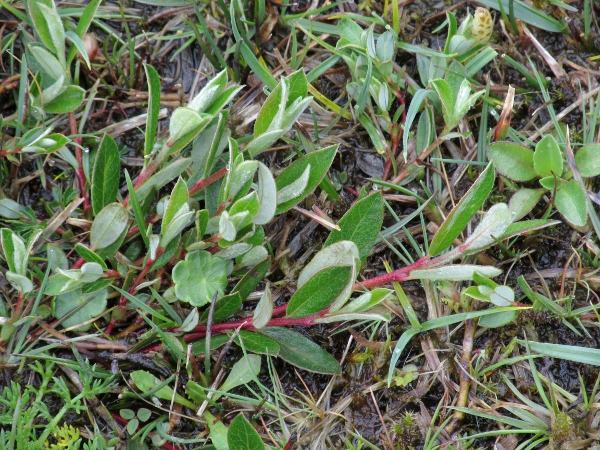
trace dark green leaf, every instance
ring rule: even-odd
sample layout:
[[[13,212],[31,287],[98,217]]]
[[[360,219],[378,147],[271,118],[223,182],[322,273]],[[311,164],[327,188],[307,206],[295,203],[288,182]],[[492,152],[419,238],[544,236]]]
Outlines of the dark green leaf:
[[[214,308],[213,323],[219,323],[224,321],[239,310],[242,304],[242,300],[239,293],[233,293],[222,297],[217,300]],[[206,323],[208,320],[209,310],[207,309],[202,313],[201,322]]]
[[[270,327],[260,331],[260,333],[272,338],[277,342],[280,347],[279,357],[291,364],[303,369],[316,373],[329,374],[341,374],[341,368],[337,360],[318,345],[302,335],[286,328],[274,327]]]
[[[361,261],[364,263],[379,234],[383,220],[383,201],[381,193],[377,192],[356,202],[345,214],[338,223],[341,231],[333,230],[324,245],[324,247],[343,240],[349,240],[354,242],[357,246],[359,250]]]
[[[448,216],[434,237],[429,248],[429,252],[431,256],[435,256],[451,246],[453,242],[467,225],[484,203],[493,188],[495,177],[494,167],[490,164],[479,177]]]
[[[120,161],[119,152],[116,144],[112,137],[105,135],[97,152],[93,169],[91,189],[92,199],[92,206],[94,215],[99,214],[102,209],[110,203],[115,202],[119,187],[120,167]]]
[[[232,293],[238,292],[243,302],[263,279],[268,271],[272,259],[269,257],[257,264],[245,274],[232,290]]]
[[[80,243],[77,243],[75,247],[75,251],[84,259],[88,262],[95,262],[99,264],[106,270],[107,268],[106,264],[102,258],[94,252]]]
[[[235,339],[236,344],[244,347],[246,351],[259,354],[263,354],[271,356],[278,356],[280,347],[277,341],[265,335],[259,333],[241,330],[239,334]]]
[[[333,266],[320,271],[312,277],[300,288],[293,295],[290,300],[286,311],[286,315],[293,318],[309,316],[321,311],[330,305],[333,301],[341,292],[347,283],[353,269],[348,266]]]
[[[160,106],[161,86],[160,77],[155,69],[151,66],[144,63],[144,67],[148,83],[148,94],[149,96],[147,116],[144,149],[144,155],[148,156],[152,151],[155,141],[157,129]]]
[[[227,437],[229,448],[229,450],[260,450],[266,448],[259,434],[245,418],[242,414],[239,414],[232,422],[229,427]]]
[[[276,214],[280,214],[290,209],[297,204],[317,187],[323,178],[330,166],[336,153],[338,146],[334,145],[321,150],[310,153],[298,159],[282,172],[276,180],[276,184],[279,196],[280,191],[292,184],[309,169],[308,179],[305,187],[290,199],[280,203],[278,199]]]

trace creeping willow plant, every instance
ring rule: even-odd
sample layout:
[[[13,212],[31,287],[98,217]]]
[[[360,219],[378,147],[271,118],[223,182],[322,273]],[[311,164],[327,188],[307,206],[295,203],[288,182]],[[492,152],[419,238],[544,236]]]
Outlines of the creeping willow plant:
[[[337,145],[300,153],[285,169],[274,169],[257,157],[284,136],[312,101],[305,72],[295,71],[274,84],[256,119],[250,140],[235,139],[228,128],[229,105],[242,87],[229,82],[227,70],[217,74],[186,106],[175,108],[168,121],[168,134],[159,136],[160,77],[153,67],[144,65],[149,95],[142,168],[135,178],[122,168],[119,148],[110,134],[93,143],[89,158],[83,158],[80,139],[52,133],[40,125],[9,142],[10,163],[59,156],[76,169],[80,196],[68,190],[56,195],[60,211],[50,223],[39,223],[31,211],[12,201],[2,201],[0,211],[5,219],[19,221],[21,229],[2,228],[0,234],[2,249],[13,297],[1,302],[3,364],[18,364],[25,348],[31,350],[43,329],[34,328],[39,316],[53,314],[55,327],[78,333],[102,326],[106,335],[113,335],[131,314],[139,320],[123,333],[147,326],[147,331],[135,345],[122,344],[127,352],[167,350],[178,362],[187,360],[186,344],[193,355],[205,354],[204,372],[188,383],[186,398],[145,370],[131,372],[132,383],[140,392],[193,409],[208,422],[212,441],[235,440],[238,435],[264,446],[242,415],[235,419],[228,430],[207,411],[207,404],[221,395],[212,391],[211,351],[233,341],[246,352],[219,388],[220,394],[257,378],[264,353],[315,373],[340,374],[340,363],[317,344],[290,327],[345,321],[389,321],[389,315],[379,304],[392,298],[393,291],[378,286],[409,280],[472,280],[478,285],[463,290],[460,300],[476,299],[493,307],[452,317],[445,325],[474,317],[494,316],[489,326],[514,317],[513,292],[489,279],[502,273],[496,267],[472,265],[463,260],[503,239],[552,224],[548,219],[513,223],[515,214],[507,204],[495,204],[477,220],[472,232],[457,239],[478,215],[495,184],[495,168],[490,164],[442,223],[426,251],[416,262],[367,280],[359,275],[380,233],[384,215],[383,193],[363,191],[319,250],[294,280],[273,280],[272,252],[263,227],[304,200],[324,181],[337,152]],[[403,148],[407,151],[410,127],[418,115],[417,152],[393,180],[400,184],[416,174],[414,169],[445,140],[456,138],[466,115],[484,91],[475,92],[469,78],[496,54],[486,45],[476,41],[481,32],[468,17],[459,28],[454,14],[448,13],[449,33],[443,53],[419,49],[419,66],[423,87],[417,87],[406,116]],[[351,66],[353,81],[347,86],[358,119],[368,131],[377,149],[393,159],[400,143],[403,73],[393,71],[393,61],[398,42],[390,30],[375,39],[373,29],[363,30],[352,22],[340,21],[341,42],[334,50]],[[77,49],[99,2],[90,2],[76,31],[65,31],[53,4],[47,0],[29,1],[26,10],[36,37],[29,46],[22,77],[28,79],[27,63],[35,78],[21,122],[42,118],[41,103],[46,114],[71,113],[83,100],[83,92],[71,83],[72,54],[65,58],[64,40],[68,37]],[[406,343],[412,336],[439,326],[439,322],[420,323],[413,312],[409,327],[394,350],[389,378]],[[155,429],[157,445],[165,438],[164,417],[135,430],[135,422],[128,427],[131,434],[143,434]],[[73,409],[80,410],[79,400],[107,389],[110,381],[89,387],[72,399]],[[60,228],[69,218],[84,229],[83,240],[74,244],[73,231]],[[290,282],[295,285],[290,297],[276,304],[275,288]],[[562,177],[562,162],[551,170],[533,168],[538,175]],[[124,412],[139,423],[149,420],[148,413]],[[435,112],[445,121],[441,133],[436,137]],[[71,132],[77,133],[76,116],[70,115]],[[399,301],[406,307],[407,300],[398,288]],[[390,114],[394,98],[401,104]],[[66,146],[75,145],[75,158]],[[498,147],[489,148],[493,159]],[[390,135],[389,148],[383,135]]]

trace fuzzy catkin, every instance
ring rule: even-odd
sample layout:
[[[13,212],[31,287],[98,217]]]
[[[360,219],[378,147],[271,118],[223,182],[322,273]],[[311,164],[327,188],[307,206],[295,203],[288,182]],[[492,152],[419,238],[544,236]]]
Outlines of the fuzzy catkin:
[[[490,13],[487,9],[479,7],[475,12],[471,31],[473,37],[483,43],[488,41],[492,33],[493,27],[493,21]]]

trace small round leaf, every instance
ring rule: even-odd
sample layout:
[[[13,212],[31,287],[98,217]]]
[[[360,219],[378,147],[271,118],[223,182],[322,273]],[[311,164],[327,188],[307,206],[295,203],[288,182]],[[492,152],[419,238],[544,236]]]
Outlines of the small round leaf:
[[[191,304],[198,307],[210,302],[215,293],[222,293],[227,284],[227,263],[221,259],[213,256],[209,253],[205,251],[195,251],[187,254],[184,260],[177,263],[173,270],[173,280],[175,283],[175,293],[180,300]]]

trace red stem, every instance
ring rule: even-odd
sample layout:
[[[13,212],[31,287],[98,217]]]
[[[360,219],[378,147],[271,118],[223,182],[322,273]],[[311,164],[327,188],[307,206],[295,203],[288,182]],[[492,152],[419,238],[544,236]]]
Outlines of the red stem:
[[[118,309],[115,310],[104,332],[108,335],[112,334],[117,321],[119,317],[124,317],[126,314],[126,308],[128,301],[127,297],[123,295],[120,298],[118,305]],[[149,259],[145,266],[136,279],[132,284],[128,290],[129,294],[133,295],[137,286],[139,285],[150,270],[156,260],[164,251],[165,249],[159,248],[156,253],[156,259]]]
[[[414,270],[428,266],[429,256],[424,256],[412,264],[383,275],[368,279],[354,285],[354,290],[360,290],[363,288],[371,288],[383,284],[395,282],[401,282],[410,279],[410,272]]]
[[[205,179],[201,179],[194,184],[189,190],[189,195],[193,195],[201,190],[205,188],[217,180],[225,176],[227,172],[227,168],[223,166],[223,168],[216,172],[212,175]]]
[[[399,143],[402,139],[404,130],[403,127],[396,123],[392,124],[391,137],[391,157],[385,161],[384,173],[382,179],[387,180],[391,172],[392,166],[392,158],[396,158],[398,151]],[[401,124],[404,125],[406,121],[406,104],[404,96],[400,88],[396,86],[392,83],[391,85],[394,86],[394,92],[398,101],[403,108],[401,115]]]
[[[82,152],[81,146],[82,144],[82,138],[79,136],[75,136],[78,134],[77,127],[75,119],[75,115],[72,111],[69,115],[70,129],[74,141],[76,145],[75,146],[76,159],[78,164],[78,169],[77,167],[76,174],[80,190],[80,194],[84,201],[84,211],[90,207],[90,204],[86,189],[85,175],[83,167]]]

